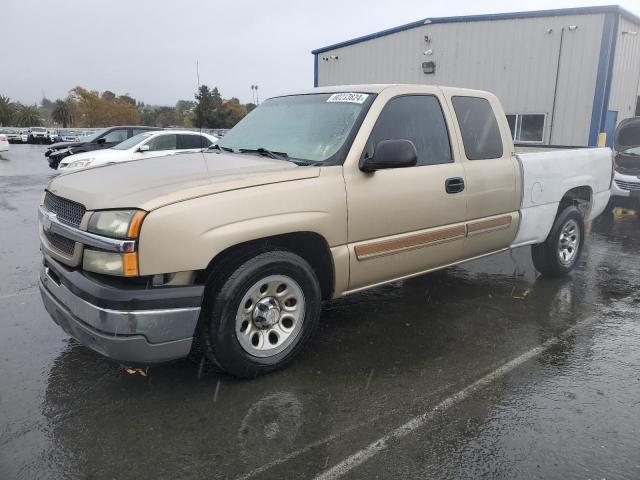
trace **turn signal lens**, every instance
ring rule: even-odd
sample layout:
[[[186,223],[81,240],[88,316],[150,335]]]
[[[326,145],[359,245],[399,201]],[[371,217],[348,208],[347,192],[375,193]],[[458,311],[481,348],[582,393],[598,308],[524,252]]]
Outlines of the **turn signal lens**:
[[[144,211],[138,210],[133,216],[129,225],[128,236],[130,238],[138,238],[143,220],[146,214]]]

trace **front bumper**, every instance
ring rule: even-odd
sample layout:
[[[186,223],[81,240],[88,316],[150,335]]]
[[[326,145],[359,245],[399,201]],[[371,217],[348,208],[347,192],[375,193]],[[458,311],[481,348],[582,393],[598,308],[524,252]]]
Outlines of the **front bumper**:
[[[109,358],[122,363],[135,365],[158,363],[185,357],[190,351],[200,311],[200,307],[204,286],[163,287],[148,289],[124,289],[102,284],[76,271],[67,269],[46,254],[39,280],[40,291],[46,309],[56,323],[67,333],[84,345]]]

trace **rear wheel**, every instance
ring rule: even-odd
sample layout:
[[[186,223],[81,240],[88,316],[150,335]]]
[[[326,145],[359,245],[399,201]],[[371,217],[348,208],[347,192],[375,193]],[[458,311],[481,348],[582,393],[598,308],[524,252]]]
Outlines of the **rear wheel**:
[[[545,242],[532,247],[532,257],[535,268],[543,275],[558,276],[566,274],[573,269],[581,253],[584,240],[584,220],[581,211],[574,206],[568,206],[558,215],[550,232]]]
[[[290,252],[271,251],[259,254],[238,266],[228,278],[219,280],[214,279],[207,287],[207,295],[199,329],[199,339],[204,355],[224,371],[236,377],[251,378],[284,367],[298,354],[312,333],[318,321],[321,303],[321,295],[319,283],[311,266],[302,258]]]

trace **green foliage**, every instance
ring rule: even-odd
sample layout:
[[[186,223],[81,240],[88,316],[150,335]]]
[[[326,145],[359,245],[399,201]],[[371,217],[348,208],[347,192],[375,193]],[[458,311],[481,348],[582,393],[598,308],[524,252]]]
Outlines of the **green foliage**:
[[[241,105],[237,98],[232,98],[226,101],[222,98],[216,86],[212,90],[207,86],[203,84],[195,95],[196,103],[193,114],[193,122],[196,127],[211,128],[231,128],[249,112],[246,106]]]
[[[42,119],[39,112],[37,105],[29,106],[16,103],[15,111],[12,119],[12,123],[16,126],[23,127],[38,126],[42,124]]]
[[[53,121],[60,125],[64,128],[71,127],[76,107],[76,106],[71,98],[67,98],[66,100],[59,99],[54,102],[51,116]]]
[[[0,126],[11,126],[16,104],[12,102],[9,97],[4,96],[0,95]]]
[[[43,97],[40,106],[27,106],[12,101],[7,97],[0,95],[0,126],[32,126],[44,124],[66,128],[71,127],[97,127],[128,124],[141,124],[162,127],[173,126],[215,128],[230,128],[257,106],[252,103],[242,105],[236,97],[225,101],[217,87],[211,88],[203,84],[195,94],[195,100],[178,100],[174,106],[160,106],[148,105],[135,99],[128,94],[119,95],[107,89],[101,93],[78,86],[71,90],[66,98],[53,101]]]

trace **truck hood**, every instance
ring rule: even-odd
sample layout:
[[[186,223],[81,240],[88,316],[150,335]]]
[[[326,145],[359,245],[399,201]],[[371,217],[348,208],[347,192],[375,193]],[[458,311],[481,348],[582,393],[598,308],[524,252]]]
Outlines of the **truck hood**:
[[[139,208],[150,211],[168,204],[215,193],[281,182],[317,177],[321,171],[317,166],[300,167],[290,162],[245,154],[195,152],[131,161],[85,169],[60,175],[51,181],[46,189],[59,196],[81,203],[89,210],[124,208]]]
[[[616,164],[616,171],[623,174],[636,176],[640,175],[640,156],[637,156],[640,145],[640,117],[632,117],[622,121],[616,129],[614,147],[616,154],[615,162]],[[633,152],[624,153],[632,148]]]

